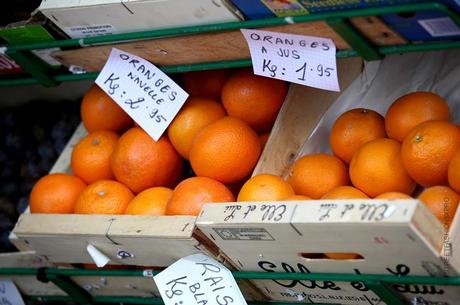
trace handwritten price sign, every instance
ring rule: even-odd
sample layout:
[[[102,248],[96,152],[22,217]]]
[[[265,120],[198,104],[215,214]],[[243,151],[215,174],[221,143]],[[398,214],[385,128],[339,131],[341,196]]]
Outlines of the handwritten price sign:
[[[24,305],[24,302],[18,290],[13,282],[9,280],[5,280],[7,281],[0,281],[0,305]]]
[[[230,271],[225,267],[213,259],[202,254],[196,254],[188,256],[177,261],[165,270],[154,277],[154,280],[166,305],[245,305],[247,304],[238,287]]]
[[[280,79],[299,84],[332,91],[340,91],[337,77],[336,58],[336,49],[332,40],[318,37],[288,34],[257,30],[241,29],[242,32],[249,45],[254,72],[255,74],[267,77]]]
[[[96,84],[109,95],[125,111],[156,141],[158,140],[169,125],[188,97],[187,93],[165,74],[155,66],[147,61],[135,55],[113,48],[107,62],[96,80]]]

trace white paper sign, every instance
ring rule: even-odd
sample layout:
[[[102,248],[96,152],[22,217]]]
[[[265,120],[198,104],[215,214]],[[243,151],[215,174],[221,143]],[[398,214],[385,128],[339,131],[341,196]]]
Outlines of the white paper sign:
[[[96,80],[96,84],[109,95],[156,141],[158,140],[169,125],[188,97],[187,93],[165,74],[155,66],[147,61],[139,57],[123,51],[113,48],[111,52],[108,60]],[[101,120],[105,119],[101,114]]]
[[[254,72],[255,74],[267,77],[280,79],[299,84],[331,91],[340,91],[337,77],[336,58],[336,47],[331,39],[310,36],[306,36],[257,30],[241,29],[242,32],[249,45]]]
[[[24,305],[24,302],[18,290],[15,285],[12,281],[6,280],[8,281],[0,281],[0,305]]]
[[[247,305],[246,301],[241,293],[233,276],[227,268],[213,259],[203,254],[195,254],[182,258],[154,277],[154,280],[164,301],[165,305]]]

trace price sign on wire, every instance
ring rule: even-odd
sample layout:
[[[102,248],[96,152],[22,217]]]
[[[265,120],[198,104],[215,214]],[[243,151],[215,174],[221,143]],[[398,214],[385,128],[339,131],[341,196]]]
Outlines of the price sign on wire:
[[[111,52],[108,60],[96,80],[96,84],[103,90],[125,111],[156,141],[158,140],[169,125],[188,97],[187,93],[165,74],[154,65],[138,56],[113,48]],[[100,118],[103,119],[103,113]]]
[[[249,45],[254,72],[255,74],[271,78],[275,78],[312,87],[333,91],[340,91],[337,77],[336,56],[336,47],[331,39],[316,37],[272,32],[259,30],[241,29],[244,36]]]
[[[25,304],[18,290],[13,282],[9,280],[2,280],[4,281],[0,281],[0,305],[23,305]]]
[[[182,258],[154,277],[154,280],[165,304],[166,305],[247,305],[246,301],[241,293],[233,276],[227,268],[213,259],[203,254],[195,254]]]

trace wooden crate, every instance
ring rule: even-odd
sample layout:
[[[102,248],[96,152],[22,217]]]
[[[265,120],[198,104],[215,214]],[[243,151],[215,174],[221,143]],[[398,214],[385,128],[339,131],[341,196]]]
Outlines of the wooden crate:
[[[48,261],[56,263],[92,263],[93,261],[86,249],[88,244],[93,245],[110,259],[110,264],[117,264],[151,266],[167,266],[184,256],[200,252],[215,255],[220,253],[207,238],[195,231],[195,216],[142,216],[120,215],[63,215],[31,214],[26,211],[19,219],[11,237],[12,242],[20,249],[34,251]],[[267,164],[271,164],[273,151],[279,152],[280,158],[275,161],[280,164],[271,168],[272,172],[285,168],[287,163],[292,162],[291,154],[295,155],[305,140],[306,129],[312,128],[316,121],[306,125],[304,121],[291,121],[292,113],[299,115],[305,114],[312,118],[318,117],[317,113],[325,110],[339,94],[335,92],[328,92],[316,89],[293,85],[290,89],[258,165],[254,172],[265,171]],[[87,134],[81,123],[71,138],[50,172],[70,172],[70,161],[72,149],[80,139]],[[338,60],[339,80],[342,88],[346,88],[360,72],[362,61],[356,58]],[[289,152],[288,156],[278,151],[280,141],[286,141],[288,131],[290,141],[283,148]],[[322,107],[317,107],[318,102],[310,103],[309,98],[314,101],[321,100]],[[122,256],[128,252],[130,256]]]
[[[460,210],[456,216],[455,224],[450,231],[450,241],[443,240],[446,233],[442,225],[421,202],[414,200],[313,200],[315,201],[210,204],[206,205],[197,221],[198,228],[212,240],[222,252],[239,270],[266,272],[320,272],[369,274],[451,276],[460,274],[460,265],[458,256],[447,251],[460,247],[458,230],[460,223]],[[253,283],[273,300],[354,304],[382,304],[380,299],[371,291],[359,283],[352,283],[325,281],[284,281],[258,280]],[[421,285],[394,285],[395,290],[402,293],[407,300],[414,302],[415,297],[418,301],[441,302],[432,304],[456,304],[460,298],[460,289],[456,287],[437,287]],[[356,253],[362,257],[358,259],[342,260],[327,259],[323,254],[331,252],[348,253]]]
[[[20,249],[32,249],[47,261],[55,263],[94,263],[86,249],[88,244],[93,245],[110,259],[110,264],[117,264],[151,266],[167,266],[184,256],[207,250],[193,234],[195,220],[195,216],[167,216],[95,215],[80,215],[68,214],[64,215],[46,214],[31,214],[27,212],[21,215],[13,231],[12,242]],[[70,172],[70,161],[72,149],[87,133],[82,124],[76,130],[50,172]],[[127,256],[122,252],[132,254]]]
[[[34,275],[0,275],[0,281],[5,280],[9,280],[13,281],[20,292],[26,295],[40,296],[49,295],[58,295],[56,296],[66,295],[66,293],[52,283],[43,283],[38,281]],[[0,268],[30,268],[51,267],[52,265],[41,257],[36,255],[32,250],[27,252],[5,253],[0,254]]]

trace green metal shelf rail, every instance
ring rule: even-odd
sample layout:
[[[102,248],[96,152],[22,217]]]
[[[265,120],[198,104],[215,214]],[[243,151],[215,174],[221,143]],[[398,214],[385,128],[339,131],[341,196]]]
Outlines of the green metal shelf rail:
[[[92,296],[86,291],[71,280],[70,276],[140,277],[144,277],[144,270],[98,270],[76,269],[40,268],[0,268],[0,275],[7,276],[36,276],[39,281],[53,283],[67,293],[67,296],[27,296],[28,298],[41,301],[66,300],[72,300],[82,305],[98,303],[155,304],[164,304],[160,298],[135,297],[105,296]],[[354,282],[361,282],[366,285],[387,304],[396,305],[402,305],[407,304],[391,288],[392,284],[460,286],[460,277],[399,276],[389,275],[351,274],[321,273],[291,273],[269,272],[233,272],[233,276],[237,279],[266,280],[306,280],[329,281]],[[249,305],[291,305],[297,303],[275,302],[253,302]],[[155,275],[161,271],[153,271],[152,274]]]
[[[317,21],[325,21],[351,46],[352,50],[341,50],[337,51],[337,57],[345,57],[360,56],[366,60],[377,60],[388,54],[460,48],[460,41],[449,41],[381,47],[377,47],[368,42],[349,22],[347,18],[387,14],[434,10],[440,11],[448,15],[460,28],[460,16],[444,4],[437,2],[427,2],[429,3],[406,4],[392,6],[367,8],[351,10],[328,12],[287,18],[272,18],[237,22],[233,22],[145,31],[77,39],[67,39],[48,42],[21,44],[7,46],[6,54],[15,60],[29,75],[13,78],[0,78],[0,86],[6,86],[32,84],[41,84],[45,86],[54,86],[64,81],[70,81],[96,79],[98,72],[79,74],[72,74],[53,71],[49,66],[34,55],[31,50],[59,47],[73,47],[90,46],[108,43],[118,43],[133,40],[159,38],[188,35],[203,33],[237,30],[243,28],[258,28],[271,26],[284,25],[294,22],[299,23]],[[181,65],[161,67],[166,73],[171,73],[222,68],[232,68],[252,65],[250,59],[235,60]]]

